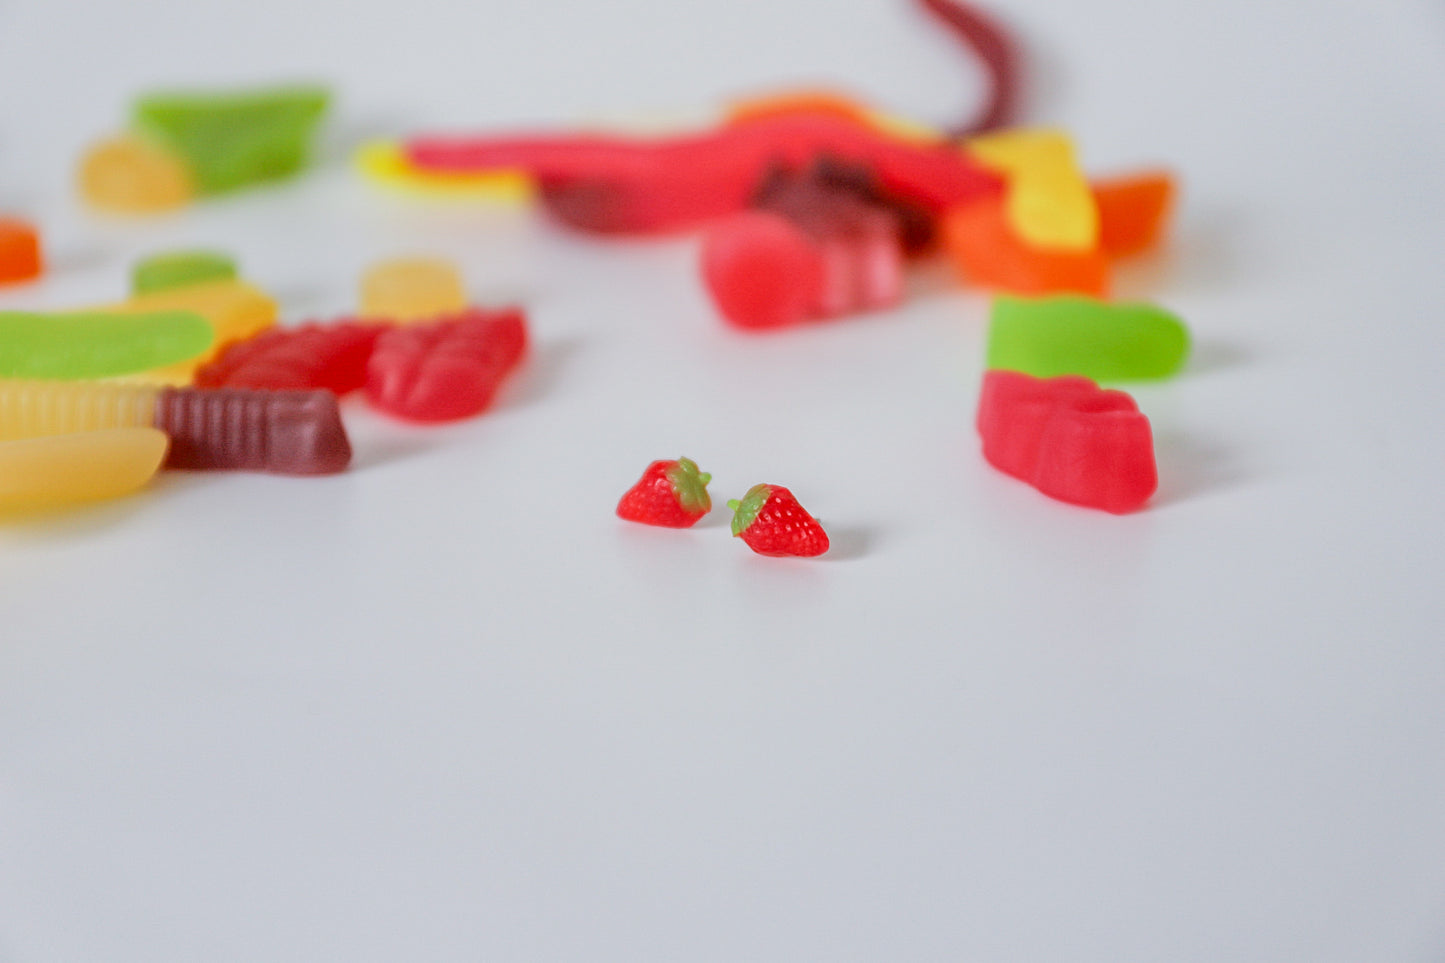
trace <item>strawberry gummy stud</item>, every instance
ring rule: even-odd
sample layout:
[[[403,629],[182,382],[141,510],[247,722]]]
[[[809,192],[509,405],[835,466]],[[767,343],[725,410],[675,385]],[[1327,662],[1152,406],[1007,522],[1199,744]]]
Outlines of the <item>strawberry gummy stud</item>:
[[[768,484],[760,484],[752,487],[741,500],[730,500],[727,504],[735,513],[732,522],[733,535],[741,538],[755,553],[775,557],[814,557],[824,554],[829,549],[829,539],[822,527],[798,502],[788,488]]]
[[[706,487],[711,478],[711,474],[700,472],[693,460],[683,457],[676,460],[660,460],[652,462],[635,485],[624,494],[617,507],[618,517],[645,524],[676,528],[689,528],[712,509],[711,500]]]

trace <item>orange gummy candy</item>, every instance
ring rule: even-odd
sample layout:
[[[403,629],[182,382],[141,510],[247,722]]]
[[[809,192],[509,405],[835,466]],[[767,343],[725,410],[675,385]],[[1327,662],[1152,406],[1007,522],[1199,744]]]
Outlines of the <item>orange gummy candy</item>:
[[[1100,222],[1100,247],[1109,257],[1119,257],[1142,252],[1156,243],[1167,222],[1176,192],[1176,184],[1170,172],[1160,170],[1144,172],[1094,182],[1091,186],[1099,212]]]
[[[942,232],[946,249],[956,268],[971,283],[1020,295],[1039,295],[1064,292],[1080,293],[1102,298],[1107,295],[1109,280],[1108,262],[1099,250],[1069,251],[1031,247],[1019,238],[1010,226],[1003,196],[991,196],[955,208],[946,214],[942,224]]]
[[[0,218],[0,284],[27,281],[39,276],[42,269],[42,262],[38,234],[34,227],[28,223],[14,219]]]
[[[840,93],[824,89],[803,89],[744,99],[730,104],[727,113],[727,123],[737,124],[761,119],[806,114],[824,114],[862,123],[869,123],[869,111],[856,101]]]

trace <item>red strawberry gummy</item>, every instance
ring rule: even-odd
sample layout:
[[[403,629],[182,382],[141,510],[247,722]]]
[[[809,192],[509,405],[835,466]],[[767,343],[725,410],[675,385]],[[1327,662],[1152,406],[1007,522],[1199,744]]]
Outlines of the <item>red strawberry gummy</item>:
[[[226,387],[283,390],[327,389],[340,396],[364,386],[368,364],[375,342],[384,329],[382,325],[341,321],[328,324],[309,324],[293,328],[272,328],[253,337],[227,346],[215,359],[197,370],[195,382],[199,387]]]
[[[711,500],[706,487],[711,478],[710,474],[701,472],[693,461],[685,457],[675,460],[657,460],[649,465],[638,482],[624,494],[617,507],[617,514],[624,519],[646,524],[677,528],[689,528],[711,510]]]
[[[727,504],[735,513],[732,522],[732,532],[760,555],[777,557],[793,556],[812,557],[821,555],[829,549],[829,539],[822,527],[799,503],[787,487],[759,483],[752,487],[741,500],[730,500]]]
[[[1122,515],[1141,507],[1158,487],[1150,424],[1127,393],[1099,388],[1092,380],[1077,375],[1042,379],[1014,371],[992,370],[985,374],[976,421],[986,460],[1000,470],[1030,484],[1049,497]]]
[[[377,340],[367,368],[366,395],[373,407],[401,418],[418,422],[438,422],[462,419],[479,413],[487,407],[504,378],[518,364],[527,346],[525,318],[520,309],[489,310],[473,308],[431,323],[415,323],[386,330]]]

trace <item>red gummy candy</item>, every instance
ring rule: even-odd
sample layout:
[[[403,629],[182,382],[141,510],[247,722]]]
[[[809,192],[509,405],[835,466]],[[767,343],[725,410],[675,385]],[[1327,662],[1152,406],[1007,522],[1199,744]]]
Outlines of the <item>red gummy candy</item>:
[[[378,409],[401,418],[419,422],[439,422],[466,418],[486,409],[503,379],[517,364],[526,350],[527,336],[524,314],[518,309],[486,310],[476,308],[430,323],[411,324],[386,330],[376,341],[368,366],[365,388],[368,401]]]
[[[253,337],[227,346],[214,360],[197,370],[195,380],[196,386],[265,389],[327,389],[340,396],[365,385],[368,360],[385,326],[349,321],[325,324],[309,324],[292,328],[272,328]]]
[[[1150,424],[1127,393],[1099,388],[1091,379],[1075,376],[1040,379],[1014,371],[992,370],[985,373],[976,421],[986,460],[1000,470],[1032,485],[1048,497],[1121,515],[1141,507],[1158,487]]]
[[[0,284],[25,281],[38,277],[42,272],[42,258],[38,233],[33,225],[27,222],[15,219],[0,217]]]
[[[752,328],[774,327],[810,318],[823,318],[892,305],[903,297],[904,228],[912,223],[918,248],[928,244],[928,224],[907,218],[917,212],[886,197],[872,184],[867,169],[857,171],[825,159],[806,172],[775,171],[755,198],[759,210],[739,214],[713,229],[704,239],[702,254],[703,277],[722,315],[737,326]]]

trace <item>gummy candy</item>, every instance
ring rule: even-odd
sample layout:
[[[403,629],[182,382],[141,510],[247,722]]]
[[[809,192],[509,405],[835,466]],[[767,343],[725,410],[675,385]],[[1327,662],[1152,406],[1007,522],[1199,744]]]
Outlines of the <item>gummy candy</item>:
[[[210,359],[227,344],[247,338],[275,324],[277,316],[277,304],[260,289],[239,280],[206,282],[163,290],[134,297],[126,302],[95,310],[118,315],[174,310],[194,311],[207,319],[215,333],[215,339],[208,351],[186,361],[141,372],[131,376],[131,380],[180,385],[189,384],[193,379],[196,368]]]
[[[1001,471],[1027,482],[1046,495],[1062,501],[1121,514],[1140,508],[1158,487],[1150,424],[1129,395],[1115,390],[1103,390],[1086,377],[1068,376],[1044,380],[1016,371],[991,370],[985,373],[977,417],[985,459]]]
[[[1099,216],[1092,192],[1075,159],[1074,147],[1065,133],[1053,130],[1008,130],[973,139],[967,143],[968,153],[1007,177],[1006,210],[1012,231],[1026,244],[1034,247],[1076,252],[1092,251],[1098,246]]]
[[[0,284],[27,281],[38,277],[42,270],[42,259],[38,234],[31,224],[13,218],[0,218]]]
[[[78,176],[81,195],[94,208],[111,213],[140,215],[163,212],[184,206],[194,198],[195,189],[190,172],[182,158],[150,139],[134,135],[123,135],[93,145],[83,157]]]
[[[440,422],[468,417],[485,410],[504,377],[516,366],[526,349],[527,337],[524,315],[517,308],[492,311],[472,308],[452,318],[388,329],[376,341],[369,364],[365,388],[368,401],[381,411],[416,422]]]
[[[788,488],[769,484],[759,484],[751,487],[741,500],[729,500],[726,505],[735,512],[731,524],[732,535],[741,538],[757,554],[774,557],[815,557],[826,553],[831,544],[825,531],[815,518],[803,508]]]
[[[155,427],[172,439],[166,465],[171,468],[258,471],[300,475],[333,473],[346,469],[352,453],[333,393],[326,391],[259,391],[239,389],[179,389],[94,382],[0,381],[0,439],[19,439],[123,427]]]
[[[802,173],[776,171],[757,193],[757,210],[737,215],[712,230],[703,240],[702,269],[707,286],[724,317],[739,326],[753,328],[780,326],[812,317],[832,317],[850,312],[890,306],[901,299],[903,291],[902,219],[894,208],[873,200],[866,182],[852,183],[828,160]]]
[[[16,439],[90,431],[119,427],[147,427],[153,425],[156,401],[161,388],[147,385],[128,385],[89,381],[23,380],[0,379],[0,439]]]
[[[139,489],[155,474],[167,452],[167,438],[162,432],[146,427],[122,427],[46,437],[0,442],[0,511],[9,514],[122,496]]]
[[[224,93],[157,92],[140,98],[132,106],[132,124],[137,131],[151,137],[182,159],[199,194],[212,194],[289,176],[304,167],[312,134],[327,109],[330,97],[325,89],[311,85]]]
[[[1154,171],[1093,182],[1092,188],[1100,219],[1099,245],[1109,257],[1121,257],[1139,253],[1153,246],[1163,231],[1176,193],[1175,179],[1167,171]]]
[[[527,202],[535,196],[533,181],[524,171],[503,169],[474,172],[440,172],[423,170],[411,164],[406,154],[398,144],[390,142],[376,142],[361,146],[355,154],[354,163],[364,178],[374,183],[418,193],[448,196],[474,196],[505,203]]]
[[[768,171],[779,165],[800,169],[823,155],[871,169],[884,189],[935,214],[964,201],[1002,191],[1004,180],[943,140],[923,144],[890,135],[855,119],[825,114],[784,114],[741,121],[704,134],[656,140],[595,136],[566,136],[519,138],[422,138],[408,142],[406,152],[413,167],[441,173],[523,168],[537,180],[544,201],[557,218],[580,229],[609,233],[656,232],[684,229],[745,208]]]
[[[237,274],[236,265],[230,257],[219,252],[197,250],[168,252],[151,256],[137,263],[132,272],[132,294],[143,295],[178,287],[183,287],[209,281],[234,280]]]
[[[1040,295],[1061,292],[1072,292],[1101,297],[1106,296],[1109,285],[1109,264],[1100,251],[1077,252],[1039,249],[1025,244],[1013,233],[1006,218],[1002,198],[989,197],[961,206],[945,215],[941,227],[945,246],[956,267],[966,280],[984,287],[1025,295]]]
[[[294,475],[330,474],[342,471],[350,464],[352,450],[339,414],[336,395],[327,390],[285,391],[234,389],[164,389],[158,394],[154,424],[171,437],[167,468],[206,470],[242,470]]]
[[[0,310],[0,377],[61,378],[96,378],[140,372],[199,356],[212,346],[214,337],[211,325],[195,311],[173,310],[118,315],[95,311],[48,314]]]
[[[445,314],[458,312],[466,307],[467,300],[460,273],[452,263],[442,258],[395,258],[373,265],[363,276],[361,284],[361,313],[364,317],[401,322],[433,319]]]
[[[325,389],[341,395],[360,388],[365,384],[367,365],[376,340],[384,326],[343,321],[327,324],[309,324],[297,327],[274,328],[228,346],[212,361],[196,370],[195,385],[202,387],[239,387],[261,389]]]
[[[1183,364],[1189,345],[1187,329],[1175,315],[1161,308],[1146,304],[1107,303],[1084,297],[1062,296],[1039,299],[997,297],[993,303],[987,350],[987,368],[1016,370],[1044,378],[1073,373],[1101,381],[1160,378],[1176,373]]]
[[[660,460],[650,463],[639,481],[622,496],[616,508],[617,515],[626,520],[663,527],[680,528],[691,527],[711,510],[711,499],[706,489],[712,475],[700,471],[696,463],[685,457],[674,460]]]

